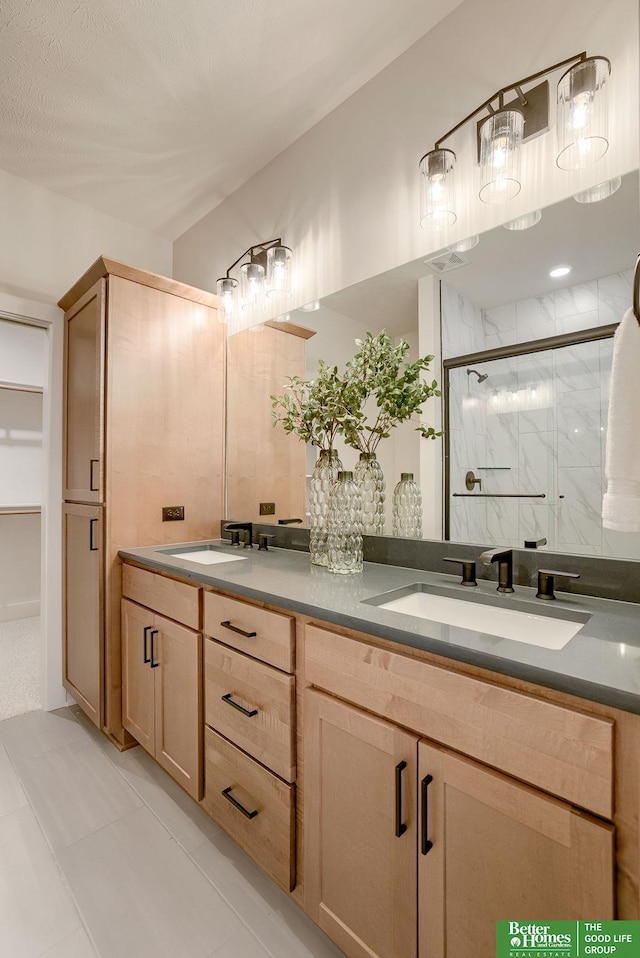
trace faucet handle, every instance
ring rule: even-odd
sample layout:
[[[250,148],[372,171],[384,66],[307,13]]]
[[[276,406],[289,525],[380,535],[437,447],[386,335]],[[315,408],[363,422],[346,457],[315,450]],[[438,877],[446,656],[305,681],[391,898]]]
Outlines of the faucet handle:
[[[268,546],[271,539],[275,538],[275,534],[270,534],[259,532],[258,535],[258,550],[268,551]]]
[[[477,586],[476,575],[476,561],[473,559],[468,559],[444,557],[442,561],[450,563],[458,564],[462,566],[462,579],[460,583],[463,586]]]
[[[563,576],[567,578],[579,579],[581,574],[556,570],[546,570],[542,569],[537,572],[538,578],[538,590],[536,594],[536,598],[550,600],[555,600],[554,587],[554,581],[556,576]]]

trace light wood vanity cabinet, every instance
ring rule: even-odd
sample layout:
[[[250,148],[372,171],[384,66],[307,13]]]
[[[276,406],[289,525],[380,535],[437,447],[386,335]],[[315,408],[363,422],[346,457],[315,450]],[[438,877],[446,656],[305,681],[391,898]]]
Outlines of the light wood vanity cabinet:
[[[200,590],[196,587],[124,565],[123,594],[132,597],[122,599],[122,695],[124,727],[195,800],[202,797],[202,634],[183,624],[169,619],[172,597],[179,595],[173,614],[177,619],[182,613],[191,623],[198,612]],[[139,605],[143,600],[152,607]]]
[[[305,681],[350,701],[353,705],[311,688],[305,693],[304,777],[304,908],[350,958],[455,958],[474,958],[495,953],[495,921],[519,915],[520,920],[614,918],[614,827],[555,794],[612,817],[612,721],[565,708],[332,633],[309,624],[305,631]],[[597,775],[593,788],[588,787],[588,775]],[[380,713],[379,718],[358,705]]]
[[[66,620],[64,684],[88,715],[121,746],[130,743],[122,727],[120,607],[122,570],[117,550],[144,543],[149,545],[211,538],[218,533],[222,516],[225,326],[217,321],[217,297],[172,280],[101,257],[58,303],[65,311],[65,407],[64,482],[66,503],[91,505],[101,511],[101,605],[77,573],[86,557],[85,537],[65,535],[65,594]],[[163,521],[163,506],[184,506],[184,521]]]
[[[293,675],[295,634],[293,617],[211,591],[204,592],[205,671],[204,792],[203,807],[248,854],[288,892],[295,886],[295,680]]]

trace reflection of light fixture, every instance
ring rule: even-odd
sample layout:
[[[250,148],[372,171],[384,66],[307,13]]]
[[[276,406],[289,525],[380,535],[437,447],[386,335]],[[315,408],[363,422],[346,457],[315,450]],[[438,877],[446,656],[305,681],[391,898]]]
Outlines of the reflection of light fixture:
[[[583,59],[565,72],[558,83],[557,96],[557,114],[558,148],[557,165],[563,170],[579,170],[590,166],[603,156],[609,145],[607,125],[607,81],[611,71],[610,61],[603,57],[590,57]]]
[[[559,278],[563,277],[567,275],[571,272],[571,267],[563,265],[554,268],[550,270],[549,275],[552,278]]]
[[[447,249],[452,252],[466,252],[476,247],[480,241],[480,237],[476,234],[458,242],[448,246]]]
[[[290,249],[282,245],[281,239],[277,238],[248,248],[226,271],[226,275],[217,280],[216,289],[221,300],[223,316],[229,321],[240,309],[246,314],[258,314],[264,307],[265,296],[276,301],[288,299],[291,295],[291,267],[292,253]],[[229,274],[238,266],[240,273],[240,282]]]
[[[538,224],[543,216],[540,210],[536,210],[521,216],[502,224],[505,229],[513,231],[524,231]]]
[[[574,194],[574,199],[580,203],[587,204],[601,201],[607,198],[617,191],[621,185],[621,177],[619,176]]]
[[[589,57],[584,51],[500,89],[435,142],[434,149],[423,155],[419,165],[421,175],[421,225],[439,228],[451,226],[457,218],[453,184],[456,154],[441,144],[468,122],[485,111],[488,115],[477,121],[478,155],[481,168],[480,199],[488,203],[505,202],[517,195],[521,188],[519,163],[521,143],[549,130],[549,84],[547,80],[531,85],[549,74],[571,65],[561,77],[557,95],[557,118],[559,145],[557,163],[560,168],[574,170],[596,162],[608,149],[607,119],[605,93],[611,64],[604,56]],[[505,103],[505,94],[512,94],[512,99]]]
[[[315,300],[305,305],[300,307],[302,311],[306,312],[310,312],[319,310],[320,306],[319,301]]]

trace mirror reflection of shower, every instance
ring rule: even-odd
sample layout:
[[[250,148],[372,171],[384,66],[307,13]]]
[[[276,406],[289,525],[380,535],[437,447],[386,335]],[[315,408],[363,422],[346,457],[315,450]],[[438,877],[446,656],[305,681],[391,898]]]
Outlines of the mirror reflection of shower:
[[[467,368],[466,372],[468,377],[473,373],[477,376],[477,383],[481,383],[488,379],[488,374],[486,373],[481,374],[476,370],[471,368]]]

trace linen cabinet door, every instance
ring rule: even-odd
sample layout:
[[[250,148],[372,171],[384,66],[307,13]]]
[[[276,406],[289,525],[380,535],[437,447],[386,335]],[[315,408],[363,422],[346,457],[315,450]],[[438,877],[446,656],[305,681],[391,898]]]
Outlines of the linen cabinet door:
[[[104,502],[104,395],[106,280],[102,278],[78,300],[65,314],[65,406],[64,483],[66,500],[91,503]]]
[[[202,635],[161,617],[156,614],[151,652],[151,672],[155,680],[155,758],[176,781],[197,801],[202,797],[202,749],[203,719],[202,696]]]
[[[305,694],[305,779],[304,784],[305,910],[350,958],[411,958],[416,955],[417,905],[416,871],[417,839],[415,782],[416,778],[417,736],[312,689]]]
[[[155,748],[154,683],[154,673],[151,668],[152,634],[155,628],[153,612],[125,599],[122,603],[122,691],[123,725],[152,756]]]
[[[419,917],[419,958],[470,958],[495,954],[495,925],[497,920],[589,920],[595,915],[601,920],[614,918],[614,829],[561,801],[445,749],[421,741],[419,748],[419,779],[421,830],[418,861]]]

